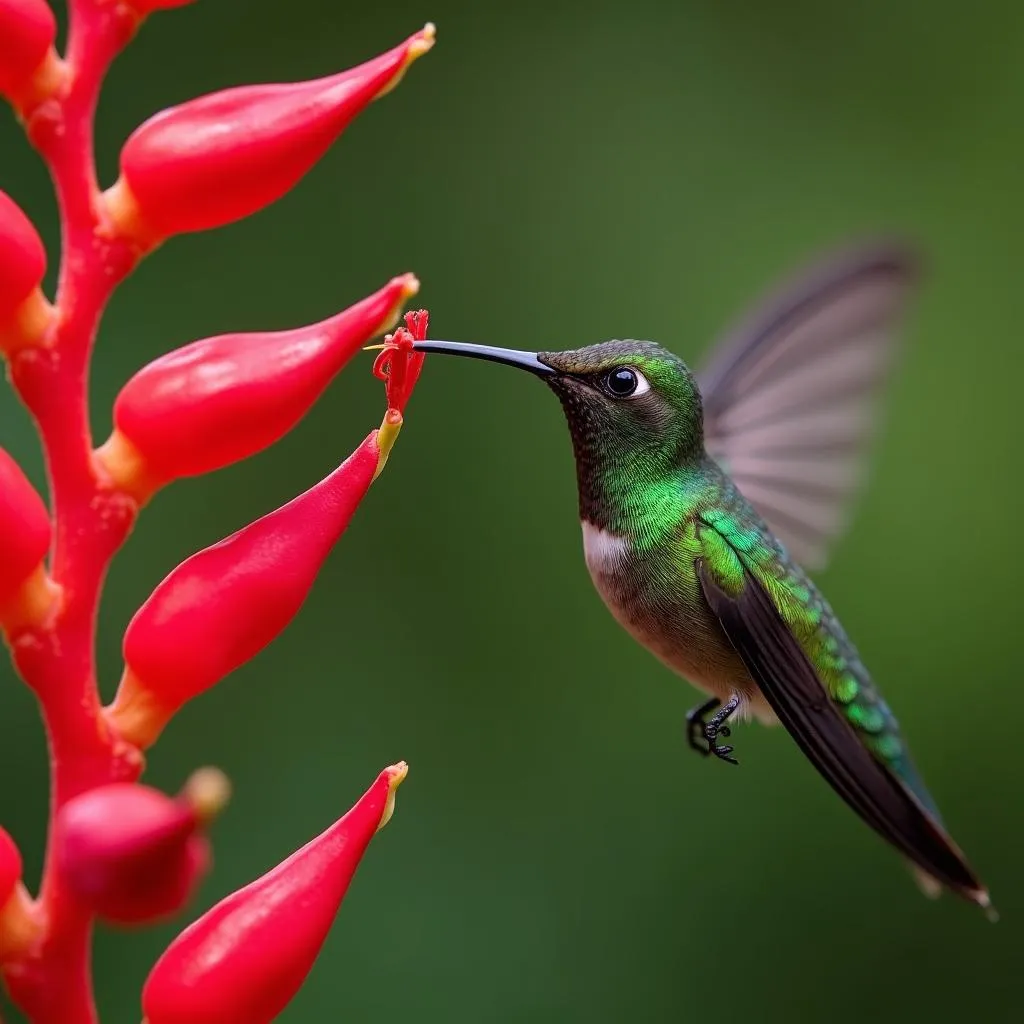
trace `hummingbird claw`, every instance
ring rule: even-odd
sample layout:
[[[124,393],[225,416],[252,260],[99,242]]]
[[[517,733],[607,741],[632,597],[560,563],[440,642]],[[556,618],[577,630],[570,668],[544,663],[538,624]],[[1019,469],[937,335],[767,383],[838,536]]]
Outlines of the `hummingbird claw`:
[[[718,736],[729,737],[732,729],[724,723],[740,704],[740,697],[734,694],[724,706],[716,697],[711,699],[687,713],[687,735],[689,746],[705,757],[712,755],[730,764],[738,765],[738,760],[731,756],[734,746],[718,744]],[[703,720],[712,710],[716,713],[707,721]]]
[[[720,701],[716,698],[712,698],[702,704],[689,710],[686,715],[687,729],[687,741],[690,748],[704,757],[709,756],[712,752],[710,743],[707,741],[704,717],[719,707]]]
[[[730,755],[735,748],[726,744],[725,746],[712,746],[710,752],[720,759],[728,763],[735,765],[739,764],[738,760]]]

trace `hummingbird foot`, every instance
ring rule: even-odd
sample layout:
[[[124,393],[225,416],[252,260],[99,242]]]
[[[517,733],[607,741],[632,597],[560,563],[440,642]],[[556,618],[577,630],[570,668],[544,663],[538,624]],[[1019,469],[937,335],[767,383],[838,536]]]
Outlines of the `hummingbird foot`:
[[[738,764],[738,760],[731,756],[734,747],[730,745],[720,745],[717,738],[730,736],[731,731],[726,721],[736,710],[741,702],[738,694],[733,694],[724,705],[715,697],[687,713],[687,736],[690,747],[705,756],[713,755],[728,763]],[[711,718],[705,721],[705,716],[715,711]],[[701,741],[705,741],[706,747]]]
[[[718,698],[714,697],[691,709],[686,713],[687,731],[687,741],[690,748],[703,756],[708,756],[711,752],[705,737],[705,717],[715,711],[722,704]]]

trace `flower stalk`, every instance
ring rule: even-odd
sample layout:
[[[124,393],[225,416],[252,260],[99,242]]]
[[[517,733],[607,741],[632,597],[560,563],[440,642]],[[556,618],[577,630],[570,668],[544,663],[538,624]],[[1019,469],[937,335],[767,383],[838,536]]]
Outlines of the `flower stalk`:
[[[328,320],[288,332],[226,335],[197,342],[144,367],[120,392],[108,441],[96,448],[91,435],[86,384],[101,316],[114,290],[150,250],[177,233],[213,228],[259,211],[293,187],[364,108],[396,85],[412,61],[430,49],[435,33],[430,25],[383,55],[350,70],[309,82],[247,86],[201,98],[151,118],[124,143],[118,181],[104,192],[97,181],[93,147],[93,115],[107,69],[146,17],[188,0],[70,0],[67,51],[55,51],[56,24],[46,0],[0,0],[0,88],[50,172],[58,200],[62,241],[56,293],[50,300],[41,289],[48,261],[37,231],[14,200],[0,192],[0,347],[10,382],[36,424],[45,456],[49,500],[45,503],[10,456],[0,450],[0,626],[19,674],[37,697],[51,752],[51,812],[41,887],[34,897],[22,881],[21,857],[11,837],[0,828],[0,979],[31,1024],[97,1024],[90,972],[90,936],[96,919],[137,925],[181,910],[210,861],[207,826],[226,798],[226,783],[217,773],[200,772],[174,797],[140,784],[144,752],[177,707],[269,643],[299,609],[318,570],[387,458],[396,432],[384,421],[334,473],[297,499],[174,569],[135,618],[125,640],[126,674],[113,706],[100,706],[94,648],[98,601],[105,573],[145,503],[165,484],[220,468],[264,449],[294,427],[360,345],[390,328],[419,283],[408,273]],[[234,957],[258,959],[260,946],[239,938]],[[372,792],[387,803],[397,768]],[[160,968],[158,992],[176,984],[171,966]],[[311,934],[326,921],[320,909],[310,910]],[[288,550],[289,567],[273,556],[275,543]],[[186,687],[176,671],[195,672]],[[305,975],[293,965],[288,985]]]

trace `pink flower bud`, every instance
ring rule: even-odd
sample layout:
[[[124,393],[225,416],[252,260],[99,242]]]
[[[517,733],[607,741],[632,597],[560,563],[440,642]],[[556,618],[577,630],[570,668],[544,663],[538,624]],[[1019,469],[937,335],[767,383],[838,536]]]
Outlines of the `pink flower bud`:
[[[272,333],[223,335],[198,341],[154,361],[137,373],[120,392],[114,410],[115,432],[96,455],[118,486],[144,501],[156,487],[175,479],[212,471],[255,454],[280,438],[303,417],[333,377],[364,343],[393,323],[402,304],[418,290],[419,283],[412,274],[397,277],[374,294],[327,320],[298,329]]]
[[[32,223],[16,203],[4,192],[0,190],[0,350],[10,351],[38,339],[49,322],[49,306],[38,289],[46,270],[46,252]],[[3,30],[0,25],[0,41]],[[0,53],[0,66],[3,59]]]
[[[280,1014],[304,982],[321,948],[363,854],[375,832],[390,819],[395,790],[407,773],[406,764],[400,763],[385,770],[352,809],[341,820],[258,880],[224,899],[184,931],[171,944],[152,969],[142,993],[147,1024],[224,1024],[229,1021],[266,1024]]]
[[[48,581],[42,564],[50,545],[51,529],[49,514],[42,500],[11,456],[0,448],[0,627],[7,628],[39,622],[46,617],[56,596],[55,587]]]
[[[42,0],[0,0],[0,94],[18,103],[28,94],[35,92],[33,81],[41,75],[48,61],[57,61],[52,47],[56,34],[56,22],[49,4]]]
[[[305,175],[357,114],[396,84],[410,63],[433,46],[434,28],[430,24],[402,44],[371,61],[335,75],[305,82],[246,86],[208,95],[155,115],[137,129],[122,147],[120,179],[105,195],[107,208],[116,229],[145,249],[174,234],[211,229],[251,215],[281,197]]]
[[[157,920],[182,909],[211,862],[208,843],[198,830],[226,803],[228,788],[225,777],[213,768],[196,774],[181,796],[173,798],[144,785],[124,783],[102,786],[75,797],[62,808],[56,819],[54,842],[58,871],[77,900],[92,912],[112,922],[127,925]]]
[[[143,748],[151,744],[177,708],[218,681],[260,651],[284,629],[301,607],[324,560],[347,526],[374,477],[382,454],[375,430],[337,470],[297,498],[217,544],[193,555],[169,574],[131,620],[124,638],[125,673],[108,717],[123,738]]]

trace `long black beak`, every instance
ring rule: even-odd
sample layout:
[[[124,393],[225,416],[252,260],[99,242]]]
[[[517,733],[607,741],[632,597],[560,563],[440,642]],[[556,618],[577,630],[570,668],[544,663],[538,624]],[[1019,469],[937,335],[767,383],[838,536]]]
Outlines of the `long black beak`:
[[[414,341],[413,348],[417,352],[446,354],[486,360],[518,367],[540,375],[550,375],[556,372],[538,359],[537,354],[528,352],[476,344],[433,340]]]

